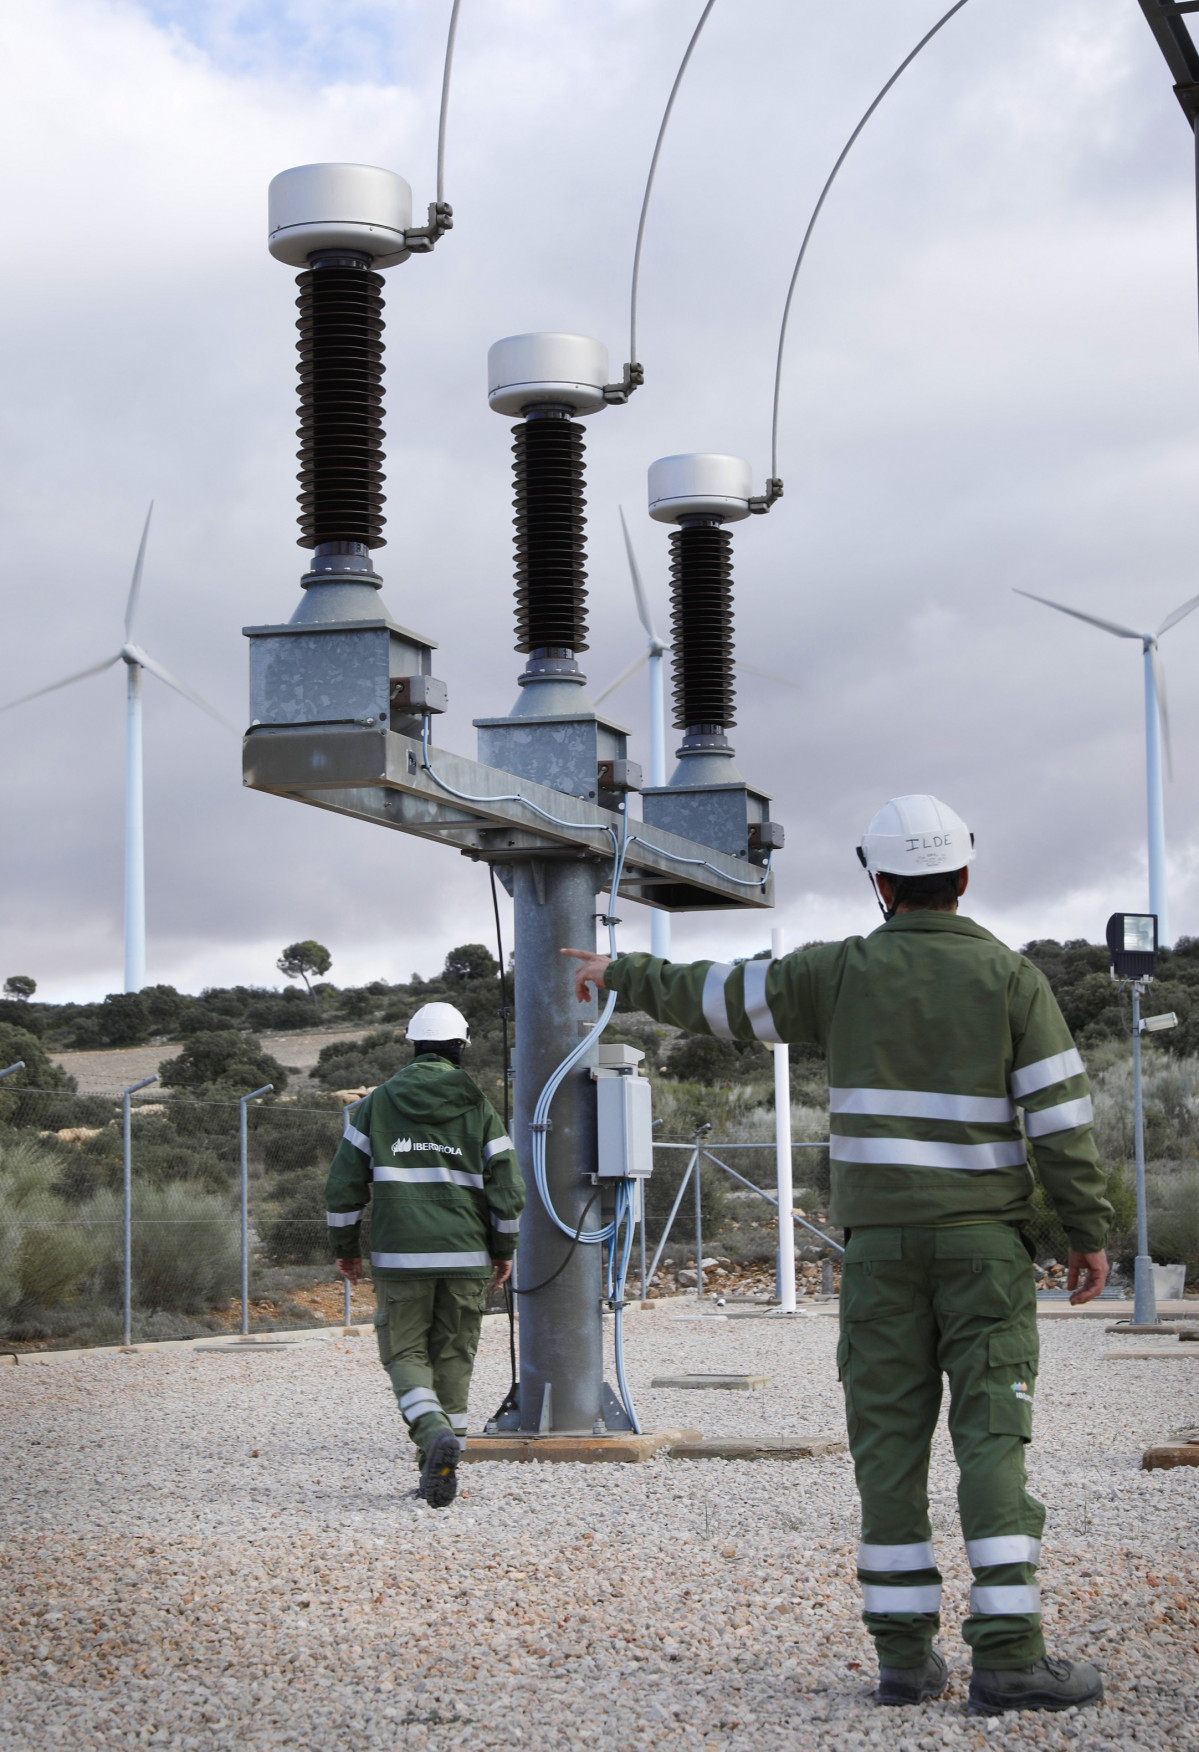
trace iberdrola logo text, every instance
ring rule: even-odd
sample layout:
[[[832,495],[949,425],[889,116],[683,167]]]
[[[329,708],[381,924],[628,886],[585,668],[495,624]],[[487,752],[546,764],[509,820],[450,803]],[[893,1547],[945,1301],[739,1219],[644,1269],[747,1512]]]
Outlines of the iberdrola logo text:
[[[1033,1395],[1029,1388],[1028,1381],[1018,1380],[1012,1384],[1012,1391],[1018,1399],[1031,1403],[1033,1402]]]
[[[401,1138],[392,1143],[391,1153],[396,1156],[420,1152],[431,1152],[458,1157],[462,1156],[461,1148],[434,1141],[415,1141],[410,1138]]]

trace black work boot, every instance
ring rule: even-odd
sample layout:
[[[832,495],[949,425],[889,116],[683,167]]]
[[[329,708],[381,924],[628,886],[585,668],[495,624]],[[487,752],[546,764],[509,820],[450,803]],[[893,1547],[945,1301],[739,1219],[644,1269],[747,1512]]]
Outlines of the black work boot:
[[[997,1715],[1009,1710],[1028,1709],[1063,1710],[1101,1700],[1104,1694],[1102,1680],[1094,1665],[1045,1656],[1030,1666],[1012,1669],[974,1668],[967,1703],[968,1714]]]
[[[426,1454],[419,1487],[419,1494],[432,1508],[448,1507],[457,1496],[457,1468],[461,1455],[461,1446],[457,1437],[448,1429],[439,1432],[435,1435]]]
[[[880,1664],[879,1682],[875,1699],[882,1705],[914,1705],[940,1695],[946,1686],[948,1675],[947,1663],[935,1648],[921,1666],[912,1668],[891,1667]]]

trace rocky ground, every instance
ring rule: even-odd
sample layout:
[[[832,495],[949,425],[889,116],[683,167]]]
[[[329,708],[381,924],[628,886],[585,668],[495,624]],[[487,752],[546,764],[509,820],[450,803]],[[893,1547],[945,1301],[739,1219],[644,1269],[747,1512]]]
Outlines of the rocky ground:
[[[1199,1471],[1141,1472],[1141,1449],[1194,1416],[1199,1370],[1193,1362],[1109,1362],[1102,1321],[1046,1320],[1032,1483],[1050,1510],[1043,1572],[1046,1626],[1057,1651],[1099,1659],[1109,1688],[1106,1706],[1066,1716],[965,1717],[966,1657],[957,1632],[969,1582],[957,1529],[951,1455],[939,1433],[932,1474],[934,1525],[947,1586],[943,1644],[954,1670],[949,1696],[917,1711],[880,1711],[871,1700],[872,1650],[858,1620],[855,1499],[849,1459],[750,1463],[657,1461],[642,1467],[471,1466],[458,1504],[439,1514],[418,1503],[389,1392],[369,1339],[327,1334],[247,1353],[166,1345],[135,1353],[43,1354],[0,1366],[0,1453],[5,1501],[0,1747],[6,1752],[156,1746],[187,1752],[328,1752],[329,1748],[702,1747],[731,1752],[1069,1748],[1111,1752],[1134,1745],[1199,1752]],[[646,1425],[696,1425],[708,1433],[838,1433],[841,1422],[832,1315],[813,1311],[794,1320],[699,1320],[679,1301],[629,1316],[629,1374]],[[757,1395],[649,1390],[654,1373],[729,1369],[770,1375],[773,1385]],[[471,1414],[477,1428],[507,1387],[505,1322],[487,1321]]]

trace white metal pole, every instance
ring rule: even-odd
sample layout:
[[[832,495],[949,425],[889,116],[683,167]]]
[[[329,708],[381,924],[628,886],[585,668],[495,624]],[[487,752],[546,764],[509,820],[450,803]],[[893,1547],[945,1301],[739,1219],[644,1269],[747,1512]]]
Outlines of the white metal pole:
[[[122,1287],[123,1313],[123,1344],[126,1349],[131,1348],[132,1266],[132,1166],[131,1135],[131,1095],[157,1081],[156,1075],[141,1080],[123,1091],[122,1100],[123,1172],[122,1227],[123,1254]]]
[[[655,644],[651,646],[648,664],[650,701],[649,750],[650,784],[662,787],[666,782],[666,721],[664,651]],[[658,909],[651,909],[651,952],[655,957],[669,959],[671,952],[671,915]]]
[[[240,1212],[241,1288],[241,1335],[249,1335],[249,1252],[248,1229],[248,1125],[247,1112],[249,1103],[273,1091],[273,1085],[266,1085],[239,1099]]]
[[[1151,647],[1147,641],[1144,649],[1148,852],[1149,892],[1149,910],[1157,916],[1159,946],[1168,946],[1171,940],[1169,931],[1164,811],[1161,717]]]
[[[127,728],[124,953],[124,982],[126,992],[138,992],[146,984],[146,953],[142,717],[142,672],[139,664],[127,660]]]
[[[1140,1003],[1142,988],[1140,980],[1132,983],[1132,1013],[1134,1076],[1134,1134],[1138,1247],[1134,1267],[1134,1325],[1152,1325],[1158,1323],[1153,1265],[1148,1243],[1146,1178],[1145,1171]]]
[[[794,1200],[789,1063],[789,1046],[777,1044],[773,1047],[774,1077],[776,1167],[778,1207],[778,1241],[776,1293],[781,1313],[796,1313],[795,1246],[792,1212]],[[784,931],[780,926],[772,929],[771,948],[773,959],[780,959],[784,952]]]

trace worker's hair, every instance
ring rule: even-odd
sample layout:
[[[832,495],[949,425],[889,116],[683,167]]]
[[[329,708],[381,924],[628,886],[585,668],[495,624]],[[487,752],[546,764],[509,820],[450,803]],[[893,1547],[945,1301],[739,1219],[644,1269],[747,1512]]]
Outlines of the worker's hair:
[[[894,874],[882,872],[893,891],[893,903],[889,918],[902,904],[916,910],[950,910],[958,899],[963,869],[941,872],[919,876]]]
[[[465,1042],[458,1040],[451,1041],[417,1041],[413,1043],[413,1056],[430,1055],[439,1055],[455,1065],[460,1065]]]

